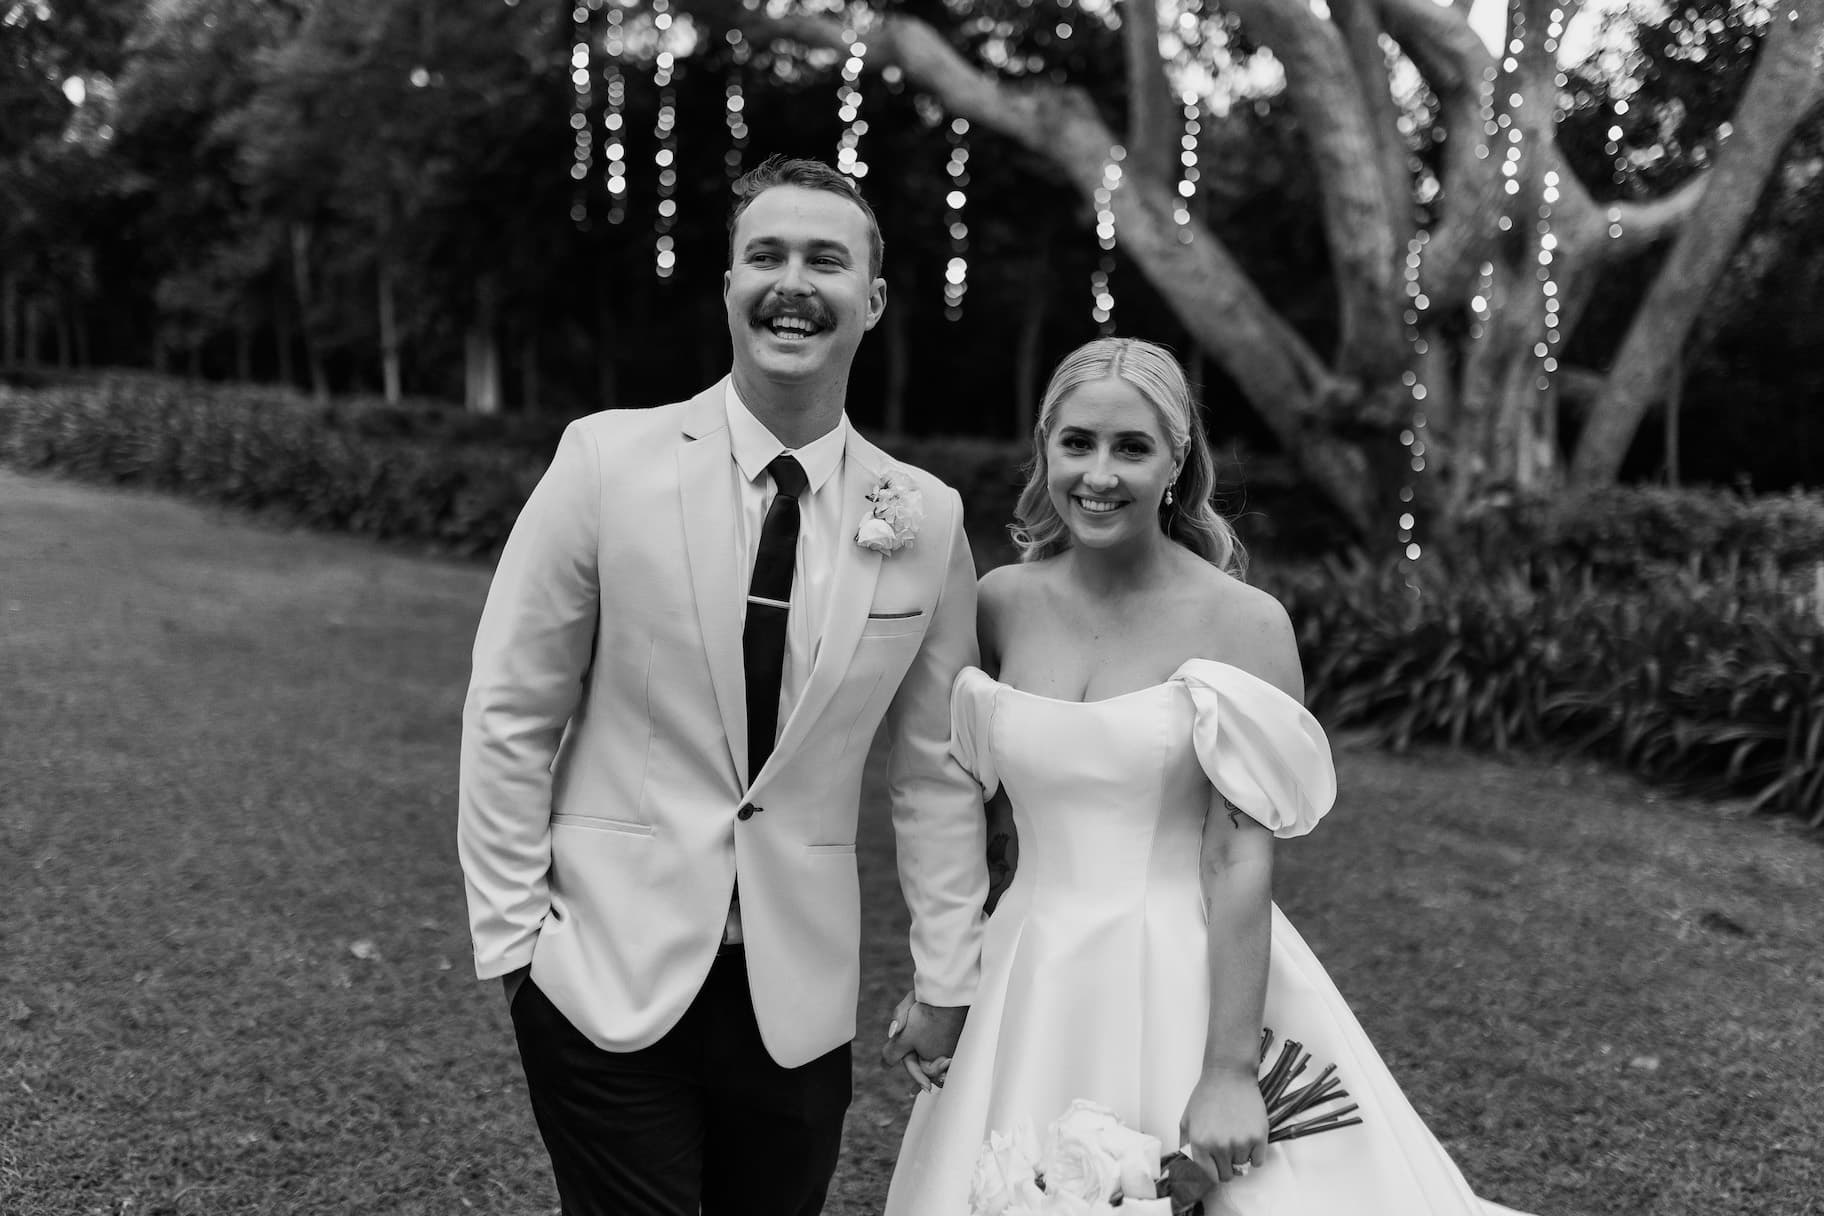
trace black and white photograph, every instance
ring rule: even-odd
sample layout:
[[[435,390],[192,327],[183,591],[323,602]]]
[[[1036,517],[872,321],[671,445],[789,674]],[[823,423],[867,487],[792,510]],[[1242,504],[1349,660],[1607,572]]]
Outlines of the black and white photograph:
[[[0,1214],[31,1216],[1824,1216],[1824,68],[1822,0],[0,0]]]

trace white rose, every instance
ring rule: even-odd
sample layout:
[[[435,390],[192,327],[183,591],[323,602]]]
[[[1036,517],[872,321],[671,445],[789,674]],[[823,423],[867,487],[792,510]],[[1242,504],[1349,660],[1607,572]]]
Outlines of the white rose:
[[[1029,1144],[1022,1144],[1018,1136],[993,1132],[979,1154],[970,1187],[970,1203],[973,1216],[1004,1216],[1026,1185],[1035,1182],[1035,1160]]]
[[[1173,1216],[1170,1198],[1137,1199],[1124,1199],[1118,1211],[1123,1216]]]
[[[1093,1131],[1080,1133],[1054,1125],[1037,1169],[1044,1180],[1047,1195],[1070,1195],[1093,1204],[1107,1203],[1120,1185],[1119,1160],[1102,1147]]]
[[[865,548],[881,552],[888,552],[897,546],[898,541],[892,526],[884,520],[870,516],[862,521],[857,532],[856,542]]]
[[[1010,1206],[1004,1211],[1003,1216],[1040,1216],[1047,1198],[1046,1194],[1038,1186],[1035,1180],[1027,1180],[1012,1189]]]
[[[1127,1128],[1120,1128],[1108,1134],[1107,1146],[1116,1154],[1121,1193],[1128,1199],[1149,1199],[1154,1196],[1161,1169],[1162,1146],[1158,1138]]]

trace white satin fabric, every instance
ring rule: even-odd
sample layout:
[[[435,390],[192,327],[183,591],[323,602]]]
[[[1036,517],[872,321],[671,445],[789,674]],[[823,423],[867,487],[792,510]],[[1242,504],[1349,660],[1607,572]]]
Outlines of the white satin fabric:
[[[986,1134],[1027,1120],[1040,1132],[1075,1098],[1095,1099],[1169,1147],[1178,1144],[1180,1115],[1200,1071],[1210,993],[1198,858],[1206,813],[1227,813],[1219,794],[1284,839],[1309,832],[1335,801],[1336,787],[1328,743],[1314,717],[1282,691],[1230,665],[1192,659],[1161,684],[1092,703],[1061,701],[1013,689],[973,667],[961,672],[952,694],[953,752],[990,792],[1005,785],[1019,834],[1018,872],[987,925],[981,984],[944,1089],[917,1097],[890,1190],[885,1216],[967,1216],[970,1175]],[[1213,1194],[1207,1216],[1481,1216],[1508,1210],[1478,1199],[1401,1091],[1309,947],[1275,906],[1265,1024],[1337,1068],[1365,1123],[1268,1147],[1265,1164]]]

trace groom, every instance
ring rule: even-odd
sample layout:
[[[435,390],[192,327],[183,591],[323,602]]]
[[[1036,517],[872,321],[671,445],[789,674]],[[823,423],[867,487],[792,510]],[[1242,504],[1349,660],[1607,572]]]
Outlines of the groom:
[[[919,1001],[892,1050],[930,1060],[951,1054],[976,982],[986,879],[981,791],[947,753],[949,689],[958,670],[975,661],[975,578],[956,493],[925,473],[897,465],[849,425],[843,407],[854,351],[885,310],[881,238],[872,212],[849,180],[818,161],[772,159],[738,182],[723,293],[733,349],[732,374],[685,403],[595,414],[573,422],[506,542],[478,627],[462,737],[458,836],[479,977],[502,977],[533,1107],[567,1216],[815,1216],[834,1169],[847,1104],[859,982],[859,900],[855,845],[863,760],[883,719],[892,744],[887,779]]]

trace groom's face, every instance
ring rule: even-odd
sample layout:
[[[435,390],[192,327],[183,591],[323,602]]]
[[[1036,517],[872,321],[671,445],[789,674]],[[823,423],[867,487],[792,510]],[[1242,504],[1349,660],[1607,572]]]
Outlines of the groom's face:
[[[846,376],[862,335],[877,323],[885,307],[885,283],[870,274],[871,236],[866,217],[851,201],[833,192],[786,185],[773,187],[754,197],[738,218],[732,238],[731,263],[723,286],[736,370],[782,385]]]

